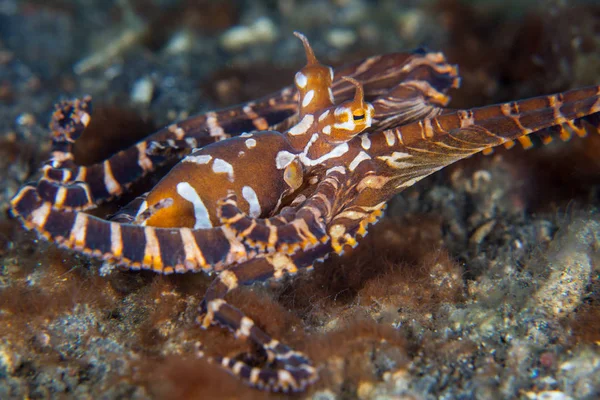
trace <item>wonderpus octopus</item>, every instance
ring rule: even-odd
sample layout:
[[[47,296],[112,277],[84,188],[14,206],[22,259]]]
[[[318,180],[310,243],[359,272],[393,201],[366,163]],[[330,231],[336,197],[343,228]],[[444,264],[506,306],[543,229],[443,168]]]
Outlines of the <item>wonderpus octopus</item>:
[[[291,274],[311,267],[333,253],[342,254],[346,246],[355,247],[370,225],[378,221],[389,199],[427,176],[459,160],[500,145],[510,147],[518,140],[525,148],[532,144],[528,136],[535,133],[545,142],[556,136],[566,139],[575,134],[581,136],[600,127],[600,87],[590,87],[542,97],[467,110],[446,110],[448,89],[460,86],[456,67],[448,64],[442,54],[423,51],[376,56],[334,71],[318,62],[305,36],[297,33],[304,45],[308,64],[295,75],[294,86],[241,106],[196,116],[169,126],[100,163],[84,166],[75,163],[72,148],[91,120],[91,103],[89,98],[59,104],[52,118],[52,156],[42,167],[40,180],[24,185],[12,200],[12,212],[26,227],[58,245],[130,269],[150,269],[163,274],[203,271],[216,276],[200,305],[198,321],[205,329],[214,324],[229,328],[238,339],[250,339],[263,353],[264,363],[250,363],[242,357],[215,357],[209,359],[253,386],[274,391],[300,391],[317,380],[319,374],[308,357],[271,337],[246,316],[223,299],[226,294],[240,285]],[[181,159],[159,183],[108,220],[83,212],[124,193],[132,183],[157,168]]]

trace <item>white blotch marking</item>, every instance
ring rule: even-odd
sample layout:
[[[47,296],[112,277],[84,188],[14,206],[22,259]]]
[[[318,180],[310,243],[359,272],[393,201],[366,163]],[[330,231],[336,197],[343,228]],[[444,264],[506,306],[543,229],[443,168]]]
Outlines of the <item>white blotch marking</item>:
[[[340,213],[336,215],[336,219],[346,218],[352,220],[359,220],[365,217],[365,213],[353,210],[349,210]]]
[[[209,131],[210,136],[221,136],[225,135],[223,128],[219,125],[217,115],[215,112],[210,112],[206,114],[207,116],[207,123]]]
[[[306,133],[313,123],[314,121],[314,116],[311,114],[306,114],[300,122],[288,130],[288,134],[292,135],[293,136],[300,135]]]
[[[85,244],[87,229],[87,218],[86,214],[82,213],[77,213],[75,221],[71,229],[70,234],[70,240],[74,241],[75,247],[83,247]]]
[[[144,171],[148,171],[152,169],[153,165],[146,153],[147,146],[146,142],[141,142],[136,145],[138,149],[138,164]]]
[[[298,384],[297,383],[295,379],[289,371],[281,369],[277,371],[277,382],[279,382],[282,388],[283,387],[296,387],[294,386]]]
[[[331,110],[327,110],[321,114],[318,119],[318,121],[322,121],[329,115],[330,111]]]
[[[342,106],[338,107],[334,110],[334,115],[335,117],[339,117],[343,115],[344,114],[350,114],[350,110],[346,107]]]
[[[162,264],[162,261],[160,251],[160,247],[156,233],[155,228],[147,226],[144,229],[145,238],[146,242],[144,253],[144,259],[150,258],[150,262],[149,266],[156,267]]]
[[[387,145],[390,147],[394,145],[396,141],[396,138],[393,132],[389,130],[386,130],[382,133],[384,134]]]
[[[239,151],[238,156],[239,157],[241,157],[245,155],[245,152],[243,151]]]
[[[168,131],[174,134],[176,138],[176,139],[180,140],[184,138],[185,136],[185,131],[180,127],[176,124],[172,124],[168,126]]]
[[[354,171],[362,161],[368,160],[372,158],[366,153],[367,152],[361,151],[352,161],[349,166],[350,171]]]
[[[110,222],[110,234],[111,250],[111,254],[118,257],[122,254],[123,246],[121,230],[121,224],[114,222]]]
[[[249,318],[245,316],[241,319],[240,323],[240,327],[238,329],[238,338],[239,336],[243,337],[247,337],[250,336],[250,332],[252,327],[254,326],[254,322]]]
[[[241,371],[246,365],[244,362],[238,361],[233,365],[232,371],[236,376],[240,375]]]
[[[404,168],[412,167],[415,165],[409,162],[399,161],[400,160],[407,159],[412,157],[410,154],[401,152],[393,152],[391,156],[380,156],[376,158],[386,162],[390,166],[397,169]]]
[[[109,161],[104,161],[104,183],[107,190],[110,194],[115,194],[120,192],[121,187],[115,178],[112,172]]]
[[[337,172],[341,174],[345,174],[346,172],[346,171],[345,167],[341,166],[335,166],[337,167],[333,167],[327,170],[326,169],[325,175],[328,175],[333,172]]]
[[[301,72],[297,72],[295,76],[295,81],[296,85],[300,88],[305,88],[308,82],[306,75],[305,75]]]
[[[208,211],[202,200],[195,189],[187,182],[181,182],[177,184],[177,192],[181,197],[190,202],[191,202],[194,208],[195,222],[194,229],[203,229],[212,227]]]
[[[253,103],[249,103],[243,107],[243,111],[251,118],[255,118],[256,117],[256,113],[254,111],[252,107]]]
[[[345,234],[346,230],[346,229],[343,225],[337,224],[330,227],[329,232],[330,236],[337,239]]]
[[[252,137],[254,135],[251,133],[245,132],[241,134],[238,136],[244,138],[248,137]]]
[[[234,173],[233,166],[229,163],[222,159],[215,159],[213,163],[213,167],[212,168],[213,172],[218,173],[226,173],[228,176],[229,181],[233,182],[234,178]]]
[[[332,105],[333,104],[335,103],[333,93],[331,88],[328,88],[328,91],[329,99]]]
[[[339,107],[335,109],[334,114],[336,117],[340,117],[345,114],[346,114],[346,122],[340,123],[336,123],[334,124],[334,128],[347,130],[354,130],[355,128],[355,124],[354,122],[352,113],[350,109],[346,107]]]
[[[330,135],[331,133],[331,127],[332,126],[328,125],[326,126],[322,129],[322,132],[327,135]]]
[[[311,90],[307,92],[303,99],[302,103],[302,107],[304,108],[308,106],[312,101],[314,97],[315,93],[314,90],[311,89]]]
[[[232,290],[238,287],[238,279],[234,272],[227,270],[220,272],[218,279],[230,290]]]
[[[81,116],[80,120],[83,125],[87,127],[89,123],[91,118],[89,113],[85,113]]]
[[[276,165],[277,169],[283,169],[287,167],[295,158],[296,156],[293,154],[287,151],[281,151],[277,153],[276,158]]]
[[[83,166],[82,165],[79,169],[74,181],[79,182],[84,182],[86,178],[87,174],[87,168]]]
[[[259,368],[252,368],[251,370],[250,377],[249,381],[253,384],[256,384],[258,381],[259,383],[259,375],[262,370]]]
[[[366,150],[369,150],[371,146],[371,142],[368,136],[368,134],[364,134],[360,136],[361,142],[361,147]]]
[[[66,198],[67,192],[67,188],[63,186],[60,186],[57,191],[55,195],[54,205],[59,207],[63,205]]]
[[[255,147],[257,142],[256,141],[255,139],[247,139],[245,142],[246,147],[249,149],[253,148]]]
[[[186,260],[185,264],[186,268],[191,269],[196,269],[197,266],[203,267],[208,266],[202,252],[199,248],[192,232],[189,228],[181,228],[177,230],[179,230],[184,247],[185,260]]]
[[[242,196],[246,201],[249,205],[249,216],[255,218],[260,216],[261,212],[261,208],[258,197],[255,191],[249,186],[244,186],[242,189]]]
[[[383,188],[388,181],[392,179],[391,177],[380,176],[376,175],[369,175],[362,179],[359,183],[356,188],[359,192],[367,188],[378,189]]]
[[[306,156],[307,150],[298,156],[302,163],[307,166],[312,166],[317,165],[327,160],[332,158],[336,158],[341,156],[348,152],[349,148],[348,143],[342,143],[334,148],[329,152],[315,160],[311,160]]]
[[[347,131],[352,131],[354,130],[356,126],[353,120],[349,120],[343,123],[336,123],[334,124],[334,128],[338,129],[349,130]]]
[[[392,156],[382,156],[380,157],[381,159],[390,158],[394,160],[404,159],[412,157],[412,155],[408,153],[400,152],[394,152],[393,151]]]
[[[63,176],[62,181],[65,182],[69,181],[72,175],[72,172],[69,170],[63,170],[62,173]]]
[[[274,270],[274,276],[276,279],[282,277],[285,272],[294,273],[298,270],[295,265],[292,261],[287,255],[279,253],[274,253],[272,258],[270,262]],[[271,339],[271,340],[265,347],[271,348],[275,348],[279,342],[275,339]]]
[[[307,155],[311,148],[313,143],[314,143],[318,140],[319,136],[317,133],[314,133],[311,137],[309,141],[307,143],[304,149],[302,154],[305,155]]]
[[[332,67],[329,67],[330,77],[332,81],[334,78],[334,71]]]
[[[202,165],[207,164],[212,160],[212,156],[210,155],[197,155],[199,156],[191,155],[187,155],[183,160],[183,162],[190,162]]]

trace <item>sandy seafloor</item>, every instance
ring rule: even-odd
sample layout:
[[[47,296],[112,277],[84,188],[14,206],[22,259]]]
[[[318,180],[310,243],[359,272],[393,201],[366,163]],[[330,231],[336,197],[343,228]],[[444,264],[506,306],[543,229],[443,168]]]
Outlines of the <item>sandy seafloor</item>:
[[[452,91],[452,108],[480,106],[600,83],[600,7],[592,1],[542,1],[532,2],[472,1],[264,0],[260,1],[128,0],[116,1],[65,0],[0,0],[0,332],[0,398],[92,398],[96,399],[195,398],[285,398],[253,390],[194,355],[199,342],[210,354],[234,355],[247,349],[218,327],[204,332],[194,323],[197,305],[211,279],[200,275],[163,277],[148,273],[116,271],[100,276],[101,263],[58,249],[25,231],[8,214],[8,201],[22,183],[33,178],[49,151],[48,120],[56,101],[89,94],[117,144],[129,135],[146,133],[186,116],[256,98],[291,83],[294,72],[304,64],[303,52],[292,30],[305,32],[322,61],[336,65],[378,53],[407,50],[421,46],[444,51],[452,63],[459,64],[463,88]],[[495,399],[591,399],[600,397],[600,217],[597,210],[600,197],[600,134],[525,151],[519,148],[464,160],[422,181],[393,200],[384,219],[355,250],[317,266],[313,273],[238,290],[227,298],[254,318],[267,332],[309,354],[320,368],[320,381],[296,398],[333,399]],[[82,157],[97,157],[101,136],[80,151]]]

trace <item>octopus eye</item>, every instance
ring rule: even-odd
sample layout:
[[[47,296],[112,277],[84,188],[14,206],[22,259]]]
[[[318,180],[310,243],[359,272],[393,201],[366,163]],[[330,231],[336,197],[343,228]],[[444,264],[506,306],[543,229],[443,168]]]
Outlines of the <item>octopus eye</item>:
[[[364,120],[365,116],[365,114],[361,114],[357,115],[353,115],[354,122],[355,121],[357,121]]]

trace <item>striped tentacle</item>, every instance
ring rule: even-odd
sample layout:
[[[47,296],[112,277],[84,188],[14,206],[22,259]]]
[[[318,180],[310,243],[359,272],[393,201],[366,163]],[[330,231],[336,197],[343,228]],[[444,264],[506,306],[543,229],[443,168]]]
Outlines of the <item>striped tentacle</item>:
[[[149,269],[166,275],[175,272],[201,271],[210,272],[247,259],[253,255],[228,229],[221,227],[194,230],[185,228],[159,228],[107,221],[82,212],[54,209],[51,203],[41,200],[34,186],[24,186],[11,202],[13,214],[21,219],[26,228],[35,231],[46,239],[55,242],[61,247],[70,249],[132,269]]]
[[[71,177],[57,172],[63,170],[70,171],[74,164],[73,157],[73,146],[75,142],[81,135],[90,122],[92,109],[91,101],[91,97],[87,96],[80,100],[68,101],[64,101],[56,105],[49,126],[52,136],[51,159],[41,168],[45,178],[62,181],[68,181]]]
[[[570,140],[573,136],[582,138],[587,136],[590,133],[600,133],[600,113],[595,113],[583,117],[565,121],[564,123],[555,125],[537,132],[531,136],[532,141],[525,138],[517,138],[517,140],[510,140],[503,144],[505,148],[510,149],[518,143],[526,150],[539,143],[545,145],[557,140],[565,142]]]
[[[572,124],[574,120],[583,119],[592,124],[597,123],[597,114],[600,110],[600,87],[590,87],[552,95],[468,110],[459,110],[374,134],[370,136],[372,144],[369,154],[379,165],[366,171],[359,166],[356,172],[358,185],[364,190],[354,199],[360,202],[365,197],[370,197],[370,206],[387,200],[396,194],[434,172],[454,162],[498,145],[506,145],[516,140],[522,143],[529,143],[528,135],[556,126]]]
[[[364,87],[365,101],[374,103],[375,113],[371,131],[378,130],[439,114],[451,99],[447,94],[449,88],[459,88],[460,82],[456,66],[448,64],[442,53],[434,53],[417,51],[413,53],[396,53],[373,57],[335,70],[332,91],[338,104],[351,98],[355,87],[345,78],[352,78],[360,82]],[[147,154],[152,155],[163,155],[162,151],[184,154],[190,148],[199,147],[192,142],[172,141],[168,143],[163,141],[149,144]],[[268,128],[280,132],[288,130],[299,122],[296,114]]]
[[[208,289],[201,304],[198,322],[205,328],[216,325],[229,329],[237,338],[251,340],[266,354],[266,365],[262,367],[251,366],[242,361],[226,357],[213,357],[208,360],[220,365],[234,375],[251,385],[259,388],[277,391],[299,391],[318,380],[317,370],[305,354],[294,350],[269,335],[257,326],[253,320],[222,299],[226,294],[241,285],[273,278],[279,279],[286,274],[294,274],[301,268],[310,268],[314,263],[324,260],[331,251],[331,245],[321,243],[314,248],[305,252],[299,252],[291,256],[279,253],[258,255],[257,257],[233,266],[219,274]]]
[[[575,133],[579,136],[585,136],[586,132],[583,124],[587,121],[594,124],[598,117],[593,115],[600,111],[600,85],[547,96],[542,96],[530,99],[475,109],[472,116],[475,125],[503,139],[503,144],[507,147],[511,146],[511,141],[518,140],[524,147],[528,147],[530,140],[527,136],[533,133],[547,134],[548,129],[558,130],[564,139],[570,138],[571,134]]]
[[[265,253],[273,253],[294,254],[300,251],[305,251],[329,240],[326,226],[333,216],[336,199],[343,188],[346,170],[342,167],[329,169],[318,184],[316,189],[309,198],[296,208],[288,207],[274,217],[266,218],[254,218],[247,215],[238,206],[235,198],[232,194],[219,204],[219,216],[222,223],[233,231],[237,239],[260,254]]]
[[[63,202],[58,201],[55,207],[76,210],[84,210],[122,194],[130,185],[161,165],[174,161],[186,154],[180,151],[154,154],[148,147],[152,142],[175,144],[177,148],[193,146],[199,147],[234,136],[246,131],[263,130],[286,119],[295,112],[294,94],[291,89],[285,89],[261,100],[240,106],[204,114],[165,127],[137,144],[119,152],[102,162],[88,166],[74,165],[72,151],[72,144],[78,135],[70,135],[66,141],[62,140],[65,135],[55,136],[51,158],[43,169],[43,175],[40,192],[44,199],[51,202],[65,198]],[[76,101],[61,104],[62,109],[75,108],[84,102],[90,110],[91,106],[88,98],[85,102]],[[61,123],[69,125],[69,117],[76,117],[77,113],[62,112]],[[75,133],[81,134],[82,128]],[[88,123],[90,118],[88,112],[87,117]]]
[[[219,274],[208,289],[205,295],[200,308],[201,313],[205,315],[201,323],[204,327],[208,327],[217,317],[217,312],[210,312],[208,305],[212,301],[224,298],[226,294],[242,285],[270,279],[280,279],[287,275],[293,275],[302,269],[312,269],[315,263],[323,261],[334,251],[341,253],[333,248],[333,242],[336,241],[342,245],[349,244],[354,247],[354,243],[342,243],[345,239],[337,235],[340,231],[339,226],[344,226],[343,232],[354,233],[353,238],[366,236],[366,227],[379,221],[383,213],[385,205],[374,207],[356,204],[354,214],[350,215],[342,213],[335,215],[328,225],[328,233],[334,240],[321,243],[307,250],[288,255],[280,252],[270,253],[259,253],[253,258],[230,267]],[[240,328],[224,323],[220,325],[231,328],[234,332]]]
[[[440,114],[450,98],[446,95],[436,90],[429,82],[422,80],[409,80],[403,82],[392,88],[386,93],[378,97],[371,102],[375,109],[373,125],[374,130],[381,130],[426,118],[430,118]]]
[[[251,386],[266,390],[287,392],[303,390],[318,380],[318,373],[308,357],[303,353],[295,350],[273,338],[258,327],[252,319],[246,316],[239,310],[221,299],[214,299],[206,303],[206,316],[198,319],[202,324],[222,326],[231,330],[237,339],[249,339],[258,345],[265,353],[267,358],[266,365],[261,367],[253,366],[244,361],[234,358],[218,356],[206,358],[211,362],[220,365],[225,369]]]
[[[146,155],[153,156],[172,157],[180,158],[187,155],[195,149],[199,147],[198,142],[195,138],[184,138],[186,139],[176,140],[171,139],[164,141],[153,141],[149,142],[146,151]]]
[[[249,340],[259,346],[266,356],[266,365],[261,367],[251,366],[242,361],[226,357],[213,357],[208,360],[220,365],[236,376],[253,386],[263,389],[288,392],[293,391],[300,391],[318,379],[317,370],[305,354],[294,350],[288,346],[273,338],[257,326],[254,321],[238,309],[227,303],[223,298],[226,294],[241,285],[274,278],[278,279],[286,274],[295,274],[298,269],[295,263],[289,256],[279,253],[260,256],[233,266],[219,274],[208,289],[200,306],[200,314],[198,321],[204,329],[212,325],[216,325],[229,329],[237,339]],[[325,246],[321,248],[323,258],[330,247]],[[311,260],[316,261],[318,257]]]
[[[411,53],[396,53],[377,56],[369,58],[346,67],[336,68],[332,88],[336,99],[348,99],[352,96],[353,87],[340,78],[344,76],[353,78],[361,83],[365,89],[366,100],[372,102],[375,98],[387,94],[393,88],[404,82],[416,82],[429,83],[418,87],[424,89],[423,97],[437,106],[446,106],[450,99],[446,94],[449,89],[458,87],[460,83],[457,66],[449,64],[442,53],[428,52],[418,50]]]
[[[367,227],[376,223],[382,218],[386,206],[386,202],[373,206],[365,206],[357,204],[346,208],[335,216],[329,225],[328,231],[331,238],[331,244],[333,251],[340,255],[343,255],[345,246],[356,247],[359,239],[366,236],[368,232]]]
[[[371,101],[375,109],[375,117],[374,126],[378,130],[405,124],[421,119],[432,117],[440,114],[450,101],[447,91],[451,88],[459,88],[460,82],[456,66],[447,64],[445,58],[442,53],[425,53],[422,58],[417,58],[411,61],[412,65],[409,71],[401,82],[382,93],[375,99]]]
[[[301,269],[311,269],[316,263],[324,261],[333,251],[341,254],[344,244],[355,246],[357,236],[366,236],[366,227],[370,224],[376,223],[382,214],[383,206],[371,207],[356,205],[353,214],[344,213],[338,214],[331,221],[328,228],[332,241],[321,243],[310,249],[289,255],[279,253],[259,254],[254,258],[231,267],[218,275],[207,291],[200,307],[201,317],[199,321],[205,328],[214,324],[227,328],[232,331],[237,338],[249,339],[258,345],[267,354],[267,362],[279,367],[252,367],[241,361],[224,357],[216,357],[212,360],[251,385],[272,390],[300,390],[317,379],[317,372],[305,354],[295,351],[271,337],[255,325],[254,321],[223,300],[224,296],[241,285],[273,278],[279,279],[288,274],[295,274]]]

